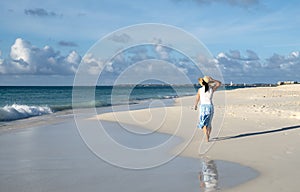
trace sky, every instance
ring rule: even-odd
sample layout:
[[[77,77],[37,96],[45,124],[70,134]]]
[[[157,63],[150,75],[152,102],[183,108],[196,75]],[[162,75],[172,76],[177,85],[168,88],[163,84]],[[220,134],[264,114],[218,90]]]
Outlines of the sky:
[[[145,23],[159,23],[177,27],[189,33],[202,42],[214,57],[216,65],[222,73],[224,83],[274,83],[287,80],[300,81],[300,2],[296,0],[160,0],[145,1],[139,0],[51,0],[1,0],[0,5],[0,85],[72,85],[78,67],[85,55],[98,40],[117,30],[128,26]],[[164,59],[167,54],[170,62],[170,57],[165,49],[155,47],[159,57],[155,59]],[[188,75],[191,71],[186,64],[179,69]],[[106,71],[113,73],[118,64],[112,64]],[[103,69],[103,62],[95,62],[91,64]],[[161,53],[165,54],[163,58]]]

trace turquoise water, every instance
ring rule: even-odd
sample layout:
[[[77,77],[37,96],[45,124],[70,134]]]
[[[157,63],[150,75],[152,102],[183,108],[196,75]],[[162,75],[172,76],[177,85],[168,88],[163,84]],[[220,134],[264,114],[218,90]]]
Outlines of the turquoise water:
[[[65,110],[72,109],[72,94],[73,86],[42,86],[44,87],[36,86],[0,86],[0,121],[9,121],[52,113]],[[145,85],[131,86],[97,86],[95,90],[94,87],[80,87],[79,90],[82,90],[82,103],[76,103],[73,107],[79,108],[96,107],[138,103],[142,100],[155,99],[167,99],[190,95],[194,95],[199,87],[191,85],[172,86],[170,85]],[[95,91],[95,100],[85,100],[84,93],[87,91]],[[242,87],[222,87],[222,89],[231,89],[240,88]]]

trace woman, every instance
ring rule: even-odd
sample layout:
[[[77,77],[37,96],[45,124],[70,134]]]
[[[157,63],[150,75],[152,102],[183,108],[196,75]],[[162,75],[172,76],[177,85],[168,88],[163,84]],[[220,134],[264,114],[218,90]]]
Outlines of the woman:
[[[206,136],[206,139],[208,143],[209,141],[210,135],[212,128],[211,123],[214,111],[213,102],[212,104],[213,93],[220,87],[221,83],[221,82],[212,78],[208,76],[206,76],[202,78],[197,79],[202,87],[198,89],[198,91],[196,97],[195,110],[197,110],[197,107],[200,100],[200,112],[198,128],[201,128]]]

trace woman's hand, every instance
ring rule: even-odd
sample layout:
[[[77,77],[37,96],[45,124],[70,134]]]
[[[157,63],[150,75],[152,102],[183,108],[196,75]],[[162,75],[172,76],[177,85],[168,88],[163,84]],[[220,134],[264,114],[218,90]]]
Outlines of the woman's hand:
[[[196,109],[198,108],[196,104],[194,107],[194,110],[198,110]]]
[[[207,83],[210,83],[214,81],[214,79],[212,77],[208,76],[209,82]]]

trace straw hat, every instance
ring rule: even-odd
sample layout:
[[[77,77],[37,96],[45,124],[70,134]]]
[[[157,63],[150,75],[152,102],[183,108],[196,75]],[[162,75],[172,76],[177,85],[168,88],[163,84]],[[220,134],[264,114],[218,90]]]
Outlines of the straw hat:
[[[210,77],[208,76],[204,76],[203,79],[206,83],[209,83],[210,79]]]
[[[207,83],[208,84],[209,84],[210,78],[209,76],[204,76],[203,78],[199,78],[198,80],[201,86],[202,85],[203,87],[203,81]]]

